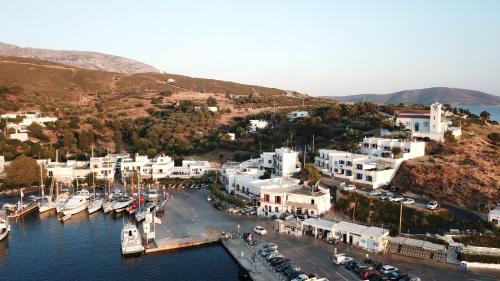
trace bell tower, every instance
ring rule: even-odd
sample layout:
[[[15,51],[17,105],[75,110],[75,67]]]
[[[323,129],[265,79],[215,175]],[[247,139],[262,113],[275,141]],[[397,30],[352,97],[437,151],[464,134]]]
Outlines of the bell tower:
[[[435,102],[431,104],[430,113],[430,129],[429,127],[430,132],[435,133],[442,133],[443,131],[442,124],[442,106],[439,102]]]

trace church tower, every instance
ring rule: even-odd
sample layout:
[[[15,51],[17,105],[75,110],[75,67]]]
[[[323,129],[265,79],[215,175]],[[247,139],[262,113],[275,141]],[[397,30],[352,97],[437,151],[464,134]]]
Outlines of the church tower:
[[[443,132],[442,123],[442,105],[437,102],[433,102],[435,103],[431,104],[430,111],[430,127],[429,129],[431,133],[441,133]]]

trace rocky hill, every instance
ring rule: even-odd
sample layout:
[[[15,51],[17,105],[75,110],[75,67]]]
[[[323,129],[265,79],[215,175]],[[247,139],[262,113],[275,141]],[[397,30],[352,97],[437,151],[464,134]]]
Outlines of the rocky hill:
[[[159,72],[156,68],[135,60],[118,56],[110,55],[96,52],[78,51],[41,49],[35,48],[25,48],[3,43],[0,42],[0,55],[5,56],[9,56],[31,58],[54,62],[85,69],[100,70],[122,73],[129,74],[151,72]]]
[[[427,150],[432,155],[403,162],[392,184],[406,190],[440,201],[468,207],[476,210],[478,201],[482,208],[486,205],[493,206],[500,201],[500,153],[499,146],[492,143],[488,135],[494,132],[500,133],[500,125],[489,124],[485,125],[476,122],[466,121],[462,128],[463,136],[455,143],[447,142],[443,144],[428,144]]]
[[[460,105],[500,105],[500,96],[493,95],[477,91],[462,89],[442,87],[436,87],[432,88],[418,89],[412,90],[408,90],[387,94],[366,94],[345,96],[327,97],[341,101],[350,102],[365,101],[380,104],[397,104],[401,103],[410,104],[430,104],[437,101],[443,104]]]

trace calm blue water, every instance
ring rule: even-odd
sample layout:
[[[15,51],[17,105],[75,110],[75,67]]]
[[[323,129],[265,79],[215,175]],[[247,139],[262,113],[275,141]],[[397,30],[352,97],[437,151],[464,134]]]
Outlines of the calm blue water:
[[[500,122],[500,106],[496,105],[494,106],[474,105],[457,105],[456,107],[467,109],[468,109],[473,113],[479,116],[479,115],[482,111],[486,111],[490,113],[490,119],[493,120]]]
[[[120,234],[123,218],[108,214],[99,213],[88,215],[82,212],[63,224],[56,219],[55,214],[47,215],[36,212],[17,222],[11,221],[12,230],[8,238],[0,242],[0,280],[49,280],[53,281],[64,280],[161,280],[212,280],[216,281],[237,280],[239,267],[221,245],[215,245],[172,252],[151,256],[143,256],[135,258],[125,258],[121,257],[120,240]],[[0,203],[3,204],[4,199],[0,197]]]

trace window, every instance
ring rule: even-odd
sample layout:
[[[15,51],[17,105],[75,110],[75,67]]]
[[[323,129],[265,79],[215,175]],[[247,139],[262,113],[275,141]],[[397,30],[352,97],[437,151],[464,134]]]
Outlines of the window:
[[[372,179],[372,176],[366,176],[366,181],[370,182],[374,181]]]
[[[279,211],[278,207],[275,207],[275,212],[279,212]]]
[[[315,204],[315,200],[313,199],[311,199],[311,204],[314,205]]]
[[[339,160],[339,164],[343,165],[344,163],[344,161],[343,160]]]
[[[345,172],[346,176],[352,176],[352,171],[350,170],[346,170]]]
[[[352,162],[351,161],[347,161],[347,166],[352,166]]]
[[[358,173],[356,175],[356,179],[361,180],[362,180],[363,176],[362,174]]]
[[[362,170],[363,169],[363,165],[361,164],[357,164],[356,167],[358,170]]]
[[[372,148],[378,149],[377,148],[377,144],[372,144]]]
[[[280,204],[281,204],[281,196],[275,196],[275,203]]]
[[[423,122],[423,126],[426,128],[429,128],[429,122]]]
[[[264,202],[269,202],[270,201],[270,197],[269,194],[264,194]]]
[[[338,169],[335,168],[334,171],[334,173],[338,173]]]

